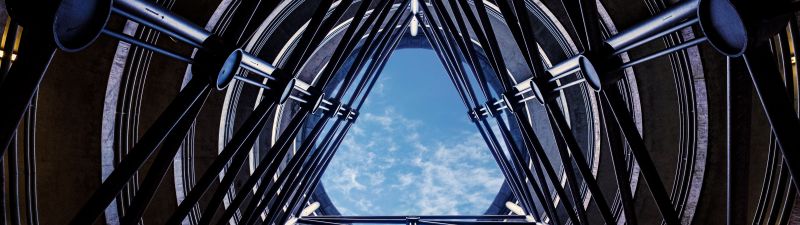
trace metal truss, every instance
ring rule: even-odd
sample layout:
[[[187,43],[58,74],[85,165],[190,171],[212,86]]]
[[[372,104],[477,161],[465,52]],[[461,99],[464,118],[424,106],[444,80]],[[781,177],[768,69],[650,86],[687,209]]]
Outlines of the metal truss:
[[[446,215],[444,216],[429,215],[425,216],[309,216],[300,218],[297,222],[302,224],[319,225],[346,224],[356,223],[361,224],[397,224],[420,225],[468,225],[491,224],[533,224],[529,222],[525,222],[525,216],[515,215],[487,215],[467,216],[469,215],[457,216]]]
[[[7,2],[14,23],[25,28],[20,43],[18,60],[11,67],[7,56],[2,63],[3,78],[0,91],[0,145],[4,154],[27,111],[55,51],[77,52],[89,46],[100,35],[106,35],[191,65],[194,76],[175,98],[71,220],[72,225],[92,224],[149,159],[153,162],[120,223],[128,225],[138,224],[210,93],[224,89],[234,80],[263,89],[263,98],[170,217],[167,224],[181,224],[193,208],[200,207],[202,212],[198,224],[228,224],[232,219],[239,224],[279,224],[292,220],[302,224],[378,223],[383,224],[589,224],[589,219],[580,188],[584,184],[604,224],[614,224],[623,217],[627,224],[637,224],[623,153],[630,149],[665,224],[680,224],[680,219],[616,83],[623,77],[622,70],[702,44],[709,44],[732,62],[739,60],[744,63],[795,187],[800,173],[800,141],[795,137],[800,131],[800,121],[785,88],[773,52],[765,43],[789,23],[791,2],[784,0],[763,4],[737,0],[683,0],[628,29],[607,37],[602,34],[594,0],[563,0],[578,34],[582,52],[547,68],[540,55],[530,16],[520,1],[504,0],[495,1],[532,75],[523,83],[513,83],[488,14],[485,0],[434,0],[424,4],[418,13],[408,13],[410,1],[341,0],[335,7],[331,1],[320,1],[299,40],[300,46],[288,53],[288,64],[278,68],[211,32],[148,0],[62,0],[43,3],[16,0]],[[299,214],[353,123],[391,54],[397,46],[412,18],[423,24],[422,31],[444,66],[472,120],[498,164],[517,201],[532,219],[522,215],[442,216],[307,216]],[[610,153],[624,213],[615,215],[603,193],[557,101],[559,91],[583,84],[596,91],[600,98],[603,120],[611,126],[605,128],[611,143],[624,141],[626,145],[615,144]],[[259,135],[277,106],[290,100],[296,102],[300,108],[243,185],[233,185]],[[296,74],[350,7],[355,9],[354,16],[317,81],[307,89],[296,84]],[[184,56],[106,27],[111,16],[125,18],[156,30],[198,50],[194,56]],[[547,111],[546,121],[551,125],[566,179],[564,185],[544,149],[527,113],[526,104],[541,104]],[[703,35],[637,59],[623,60],[619,55],[685,28],[697,28]],[[215,215],[231,188],[237,193],[219,216]],[[333,76],[344,70],[342,85],[331,92]],[[299,130],[307,124],[313,127],[305,137],[298,137]],[[728,197],[729,219],[735,215],[733,199]],[[489,60],[489,69],[478,61],[481,54]],[[288,155],[294,143],[299,143],[296,155]],[[474,48],[470,34],[474,34],[481,48]],[[490,88],[491,79],[499,80],[500,88]],[[225,173],[213,192],[209,192],[221,173]],[[198,206],[204,195],[209,199],[206,206]],[[562,203],[553,205],[553,191]],[[737,92],[728,84],[729,97]],[[518,138],[512,131],[513,127],[520,131]],[[12,149],[9,156],[16,158],[16,150]],[[351,65],[345,62],[352,57],[356,60]],[[729,129],[737,121],[729,120]],[[289,163],[280,167],[286,157]],[[515,144],[520,136],[522,145]]]

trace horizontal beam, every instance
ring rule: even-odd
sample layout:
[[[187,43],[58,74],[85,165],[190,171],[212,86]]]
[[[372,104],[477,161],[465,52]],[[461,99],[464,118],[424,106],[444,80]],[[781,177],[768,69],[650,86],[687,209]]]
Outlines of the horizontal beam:
[[[303,217],[301,218],[314,220],[335,219],[402,219],[404,220],[408,218],[429,219],[435,220],[442,219],[467,219],[490,220],[519,219],[525,219],[525,215],[423,215],[410,215],[406,216],[311,216]]]

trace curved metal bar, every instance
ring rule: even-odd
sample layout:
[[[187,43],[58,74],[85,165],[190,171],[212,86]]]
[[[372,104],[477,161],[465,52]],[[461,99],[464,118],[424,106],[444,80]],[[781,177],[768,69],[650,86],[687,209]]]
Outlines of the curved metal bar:
[[[800,139],[796,138],[795,134],[800,133],[800,123],[792,106],[792,102],[788,97],[784,88],[775,88],[784,86],[780,79],[780,75],[775,66],[774,57],[767,46],[760,46],[746,52],[743,57],[755,89],[762,104],[762,106],[781,150],[792,177],[796,178],[800,177],[800,154],[795,150],[800,149]],[[800,179],[792,179],[796,189],[800,187]]]
[[[265,157],[261,161],[253,174],[248,179],[246,185],[239,190],[248,190],[264,177],[270,177],[277,171],[279,164],[276,160],[283,159],[288,151],[290,145],[290,141],[294,139],[298,132],[300,127],[308,116],[309,107],[301,107],[300,111],[295,114],[290,123],[278,139],[278,143],[272,146]],[[200,223],[210,223],[211,218],[223,199],[229,187],[234,181],[235,175],[244,163],[247,154],[238,154],[242,157],[234,158],[232,168],[239,168],[237,169],[229,170],[220,185],[217,192],[214,193],[209,203],[209,207],[205,209]],[[346,57],[355,45],[358,40],[357,37],[363,36],[366,31],[367,26],[362,27],[356,31],[356,26],[350,26],[347,31],[354,31],[354,34],[344,36],[350,40],[345,39],[340,43],[339,47],[345,46],[343,51],[337,51],[338,55],[332,58],[331,61],[343,62]],[[338,66],[326,67],[327,73],[323,72],[319,85],[312,87],[312,93],[320,93],[328,83],[336,70],[332,69]],[[372,23],[376,17],[370,17],[366,23]]]
[[[124,34],[114,31],[103,29],[102,33],[120,40],[146,49],[178,60],[190,64],[194,61],[189,57],[184,56],[159,47],[155,45],[137,39],[128,35]]]
[[[28,224],[33,225],[39,225],[38,194],[37,182],[36,151],[36,115],[37,109],[36,104],[38,96],[34,96],[33,102],[27,112],[24,133],[25,139],[23,145],[24,152],[23,155],[24,160],[25,182],[26,193],[27,198],[25,200],[27,206],[26,211]]]
[[[240,128],[214,161],[204,173],[183,201],[179,204],[178,208],[169,219],[167,224],[180,224],[181,222],[210,187],[218,175],[224,168],[235,156],[244,154],[242,149],[247,149],[244,142],[250,140],[254,141],[258,131],[262,129],[266,123],[265,118],[277,103],[275,99],[264,98],[256,108],[251,116],[246,119],[242,128]],[[318,25],[315,23],[308,27],[311,32],[305,33],[301,36],[301,43],[310,43],[300,50],[304,51],[315,48],[323,39],[315,37],[330,30],[333,25],[332,23],[325,23]],[[290,76],[291,71],[285,70],[276,70],[274,75],[277,77],[286,77]],[[291,68],[302,63],[298,61],[289,61],[286,68]],[[290,58],[295,57],[297,51],[291,51]],[[338,20],[338,17],[332,17],[328,20]],[[302,42],[304,40],[308,40],[310,42]],[[323,7],[327,11],[327,7]]]
[[[341,143],[346,132],[350,129],[351,125],[355,122],[357,115],[352,117],[348,117],[345,126],[341,129],[341,133],[334,139],[335,132],[329,132],[323,142],[323,146],[320,147],[325,153],[316,158],[312,159],[311,163],[308,167],[308,171],[303,173],[303,180],[300,181],[301,187],[296,190],[299,190],[289,202],[296,208],[303,202],[307,202],[311,195],[311,191],[315,189],[320,180],[321,174],[325,169]],[[372,69],[368,69],[368,74],[373,77],[368,85],[364,95],[361,96],[357,103],[353,104],[354,108],[349,112],[354,112],[362,106],[364,101],[368,96],[377,80],[379,74],[381,74],[386,62],[393,52],[400,40],[399,35],[389,47],[388,51],[384,51],[383,57],[378,62]],[[255,212],[262,212],[266,206],[259,206]],[[338,120],[331,131],[334,131],[339,128]],[[288,214],[299,209],[292,209]],[[252,221],[246,221],[249,225]],[[352,96],[350,100],[355,100]],[[255,216],[254,212],[251,216]]]
[[[0,156],[4,155],[6,148],[9,144],[23,116],[35,94],[55,52],[56,48],[51,35],[44,31],[32,27],[24,31],[21,36],[18,56],[5,78],[0,85],[0,107],[4,109],[0,111]]]
[[[345,75],[344,83],[334,98],[335,99],[341,99],[348,90],[357,74],[363,67],[365,62],[363,59],[372,53],[374,49],[384,49],[389,42],[387,37],[391,34],[395,33],[394,27],[398,24],[411,0],[404,0],[394,15],[386,24],[383,28],[383,33],[378,35],[379,28],[388,16],[393,5],[393,1],[389,1],[387,5],[382,10],[377,17],[376,21],[372,25],[372,30],[362,46],[356,58],[356,60]],[[270,208],[283,206],[292,201],[291,196],[299,197],[297,190],[297,183],[293,183],[289,185],[288,191],[279,195],[276,199],[275,203]],[[354,93],[352,94],[349,102],[351,104],[363,89],[364,85],[370,80],[369,76],[376,78],[369,70],[374,68],[374,65],[379,61],[374,61],[364,76],[368,76],[364,79],[361,79]],[[267,224],[272,223],[274,221],[284,221],[294,212],[283,212],[270,210],[267,215]],[[403,24],[407,24],[411,17],[407,17]],[[380,40],[379,43],[372,44],[376,40]]]

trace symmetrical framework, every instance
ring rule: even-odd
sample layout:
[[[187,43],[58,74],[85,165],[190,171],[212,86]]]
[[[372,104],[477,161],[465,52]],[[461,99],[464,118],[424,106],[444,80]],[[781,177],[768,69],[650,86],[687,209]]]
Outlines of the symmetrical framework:
[[[192,65],[193,77],[117,166],[69,222],[74,225],[93,224],[148,160],[152,161],[120,223],[138,225],[210,93],[225,89],[234,80],[263,89],[260,101],[171,215],[166,224],[182,224],[204,196],[209,199],[194,224],[281,224],[290,223],[319,224],[376,223],[381,224],[589,224],[589,214],[580,187],[584,184],[604,224],[637,223],[624,154],[630,151],[665,224],[681,224],[680,218],[617,84],[625,69],[702,44],[710,44],[731,62],[743,60],[791,177],[800,176],[800,141],[795,137],[800,131],[800,122],[786,89],[792,82],[783,82],[774,51],[765,43],[787,26],[797,3],[779,0],[764,4],[743,0],[682,0],[646,20],[610,36],[602,32],[595,0],[563,0],[573,24],[579,32],[580,52],[561,62],[548,64],[543,60],[529,13],[522,2],[510,0],[435,0],[411,4],[413,0],[362,0],[320,1],[298,41],[298,47],[288,52],[287,63],[279,68],[149,0],[61,0],[44,2],[8,0],[12,23],[23,27],[18,56],[12,67],[8,56],[2,60],[0,94],[0,147],[5,155],[56,50],[76,53],[90,45],[103,34]],[[492,153],[524,215],[442,216],[310,216],[302,210],[365,102],[383,68],[410,24],[417,24],[441,60],[470,117]],[[613,214],[611,201],[605,198],[589,164],[559,104],[562,90],[584,85],[597,92],[611,147],[610,155],[624,214]],[[276,107],[290,100],[301,106],[243,184],[236,186],[234,181],[247,162],[248,154]],[[487,4],[496,5],[522,54],[522,60],[532,73],[529,79],[516,83],[510,79],[506,63],[487,10]],[[315,83],[306,85],[298,84],[297,74],[349,8],[356,12]],[[110,28],[106,24],[110,17],[121,17],[156,30],[198,50],[191,56],[181,55]],[[636,59],[622,59],[621,54],[686,28],[697,28],[703,35]],[[563,183],[534,129],[533,120],[550,123],[565,176]],[[542,104],[548,118],[533,118],[527,113],[526,104]],[[728,194],[728,220],[735,218],[735,200]],[[227,204],[223,203],[230,187],[239,190]],[[336,74],[344,73],[341,83],[331,82]],[[298,135],[304,126],[312,127],[309,133]],[[488,68],[478,61],[480,57],[488,59]],[[555,193],[560,202],[556,205],[549,193]],[[737,92],[728,85],[729,98]],[[499,87],[492,86],[489,80],[499,80]],[[473,47],[473,34],[481,48]],[[729,132],[729,146],[736,139]],[[728,118],[729,128],[738,122]],[[223,215],[214,215],[223,206]],[[798,179],[791,179],[796,188]],[[322,118],[311,120],[313,114]]]

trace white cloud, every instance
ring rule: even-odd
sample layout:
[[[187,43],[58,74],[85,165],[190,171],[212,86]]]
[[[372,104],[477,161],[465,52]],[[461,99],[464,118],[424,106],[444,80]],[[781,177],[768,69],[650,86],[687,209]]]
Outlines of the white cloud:
[[[346,193],[350,193],[350,191],[354,189],[358,190],[362,190],[366,189],[366,186],[360,183],[357,179],[359,175],[360,171],[352,168],[346,168],[341,172],[341,176],[338,176],[333,179],[333,187],[341,190]]]
[[[493,199],[504,179],[498,169],[483,140],[477,132],[456,132],[443,139],[434,139],[427,136],[424,124],[397,114],[393,108],[387,106],[381,114],[365,113],[351,130],[356,131],[349,133],[323,178],[330,195],[341,195],[341,198],[331,198],[343,214],[376,214],[380,209],[381,201],[390,201],[396,205],[385,208],[395,214],[470,214],[481,213]]]
[[[399,174],[401,175],[397,176],[397,181],[400,183],[396,186],[401,187],[406,187],[412,183],[415,178],[413,174],[409,173],[405,173],[403,174]]]

